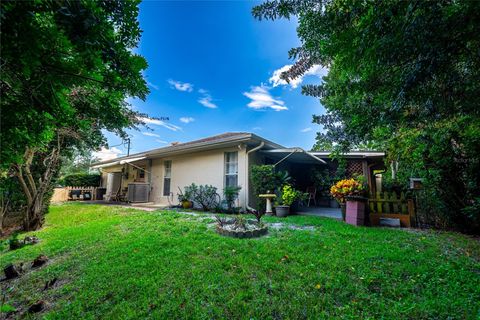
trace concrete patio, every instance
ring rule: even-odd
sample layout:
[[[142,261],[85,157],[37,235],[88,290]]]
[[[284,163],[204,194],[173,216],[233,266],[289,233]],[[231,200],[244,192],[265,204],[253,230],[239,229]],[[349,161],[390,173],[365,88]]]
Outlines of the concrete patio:
[[[313,207],[302,207],[298,209],[297,214],[301,215],[316,216],[324,217],[333,218],[341,220],[342,218],[341,209],[339,208],[323,207],[315,207],[311,206]]]

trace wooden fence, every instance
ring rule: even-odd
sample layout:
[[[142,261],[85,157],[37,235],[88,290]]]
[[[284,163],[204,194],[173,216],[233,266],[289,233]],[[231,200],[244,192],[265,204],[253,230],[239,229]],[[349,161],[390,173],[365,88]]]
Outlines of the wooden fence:
[[[54,189],[54,193],[51,200],[52,203],[57,203],[69,201],[84,200],[104,200],[102,199],[97,199],[97,187],[60,187]],[[74,192],[72,195],[72,190]],[[88,194],[90,195],[88,198]]]
[[[402,192],[399,197],[395,192],[387,193],[389,192],[384,192],[371,195],[368,201],[370,212],[370,221],[371,225],[380,225],[380,218],[388,218],[399,219],[401,227],[412,227],[415,223],[415,208],[413,199],[406,199],[405,194]]]

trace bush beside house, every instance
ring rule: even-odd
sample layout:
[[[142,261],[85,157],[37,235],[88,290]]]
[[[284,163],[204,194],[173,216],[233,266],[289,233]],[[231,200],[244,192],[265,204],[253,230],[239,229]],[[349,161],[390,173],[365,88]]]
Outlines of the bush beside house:
[[[64,177],[59,180],[59,184],[63,186],[82,187],[96,187],[100,186],[101,176],[98,174],[87,174],[81,173],[79,174],[74,174],[68,175]]]

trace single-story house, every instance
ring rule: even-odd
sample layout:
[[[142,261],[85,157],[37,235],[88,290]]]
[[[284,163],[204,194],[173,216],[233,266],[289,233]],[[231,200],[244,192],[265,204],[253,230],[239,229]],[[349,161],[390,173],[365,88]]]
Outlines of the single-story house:
[[[220,195],[225,186],[241,186],[238,204],[242,208],[255,206],[256,198],[251,187],[249,174],[252,165],[267,164],[275,164],[278,170],[287,170],[294,179],[297,188],[305,190],[311,185],[310,172],[313,168],[327,168],[334,173],[336,165],[329,157],[329,152],[307,151],[297,147],[288,148],[252,133],[238,132],[230,132],[184,143],[173,143],[168,146],[106,161],[94,163],[92,167],[100,170],[102,174],[102,186],[106,188],[106,200],[110,199],[119,193],[125,193],[130,202],[148,202],[160,205],[178,205],[178,195],[183,188],[193,183],[198,185],[207,184],[216,186]],[[383,167],[384,152],[351,152],[345,155],[347,159],[347,170],[349,174],[358,173],[367,177],[371,189],[376,189],[374,171]]]

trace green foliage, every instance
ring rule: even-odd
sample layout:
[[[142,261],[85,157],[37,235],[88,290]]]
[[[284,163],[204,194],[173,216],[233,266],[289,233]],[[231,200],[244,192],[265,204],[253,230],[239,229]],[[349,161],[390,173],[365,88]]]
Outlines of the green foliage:
[[[107,142],[103,132],[108,131],[125,138],[127,129],[142,124],[144,115],[132,110],[125,98],[132,97],[145,99],[148,89],[142,75],[147,66],[145,59],[133,52],[141,33],[137,19],[139,1],[40,1],[2,1],[0,19],[2,40],[1,71],[0,76],[2,94],[0,123],[1,127],[0,170],[13,170],[17,179],[32,182],[22,186],[27,204],[25,216],[35,218],[32,228],[38,227],[48,205],[48,200],[62,161],[73,158],[77,151],[98,149]]]
[[[277,176],[275,172],[275,167],[272,165],[253,165],[251,168],[251,183],[255,196],[258,196],[259,194],[274,193],[276,188]],[[257,203],[257,210],[260,214],[264,213],[265,209],[265,199],[261,198],[258,198]]]
[[[234,211],[235,206],[235,202],[238,198],[240,190],[241,190],[241,186],[232,186],[228,187],[225,187],[223,191],[225,201],[227,205],[227,210],[230,212]]]
[[[209,225],[212,221],[207,215],[194,216],[168,211],[147,212],[131,208],[71,203],[52,207],[47,219],[49,227],[35,232],[43,243],[14,251],[0,251],[2,265],[31,261],[40,254],[46,254],[53,263],[14,281],[14,290],[4,290],[5,302],[22,311],[34,301],[55,302],[39,316],[48,319],[164,319],[207,318],[224,319],[226,314],[232,319],[267,319],[271,318],[294,319],[310,318],[316,319],[476,319],[480,308],[480,281],[478,273],[480,246],[478,240],[455,233],[415,232],[383,228],[357,228],[332,219],[303,216],[290,216],[286,218],[264,217],[267,224],[280,222],[286,227],[279,230],[269,229],[269,236],[254,240],[237,239],[219,236]],[[58,277],[58,285],[49,290],[41,290],[46,282]],[[291,230],[296,226],[314,226],[314,230]],[[97,303],[103,299],[112,299],[121,303]]]
[[[272,165],[255,165],[251,167],[251,178],[253,190],[256,195],[260,194],[273,193],[277,186],[277,176],[275,172],[275,167]]]
[[[182,190],[179,188],[180,193],[178,195],[178,201],[181,203],[187,201],[193,201],[193,192],[191,187],[185,187],[183,193]]]
[[[295,200],[299,200],[302,196],[304,194],[299,191],[294,189],[292,186],[288,185],[284,185],[282,189],[281,196],[282,204],[286,206],[291,206]]]
[[[101,179],[101,175],[97,174],[87,174],[81,173],[79,174],[73,174],[66,176],[62,179],[59,182],[59,184],[66,186],[84,187],[89,186],[98,187],[100,184]]]
[[[186,194],[190,194],[193,202],[201,207],[205,211],[209,211],[217,207],[220,201],[220,197],[217,192],[217,188],[211,185],[198,185],[198,186],[194,183],[190,184],[192,185],[184,187]]]
[[[140,37],[140,31],[137,19],[138,1],[113,2],[105,1],[99,2],[3,1],[1,5],[2,61],[1,81],[2,85],[1,150],[2,168],[8,168],[11,163],[22,163],[25,147],[46,148],[63,127],[63,134],[73,135],[78,145],[86,145],[90,148],[97,148],[105,142],[102,132],[103,128],[125,137],[124,128],[140,123],[136,115],[124,101],[127,96],[145,98],[148,91],[141,73],[147,65],[145,60],[132,52]],[[79,133],[89,133],[82,137]]]
[[[324,169],[319,169],[315,168],[310,172],[312,182],[318,191],[322,196],[329,196],[330,194],[329,190],[335,181],[328,168]]]
[[[374,148],[387,151],[387,165],[398,163],[399,169],[392,184],[405,186],[409,177],[424,178],[425,191],[432,197],[429,215],[448,217],[446,226],[480,233],[479,212],[472,216],[470,208],[475,211],[475,199],[480,197],[480,122],[480,60],[477,55],[480,48],[480,2],[476,1],[372,1],[368,2],[332,0],[320,2],[314,1],[285,0],[281,1],[267,1],[252,10],[256,18],[274,19],[295,16],[299,19],[298,35],[302,45],[289,51],[289,56],[297,62],[280,76],[288,82],[302,75],[314,65],[321,65],[328,68],[328,74],[320,85],[307,85],[301,90],[305,94],[318,97],[326,110],[326,114],[313,117],[313,121],[323,126],[324,130],[317,134],[316,148],[326,147],[343,151],[353,148]]]
[[[89,149],[85,150],[73,148],[70,152],[62,157],[60,173],[60,179],[68,175],[75,174],[86,174],[91,173],[90,165],[91,166],[93,162],[100,161],[92,156],[92,150]]]

